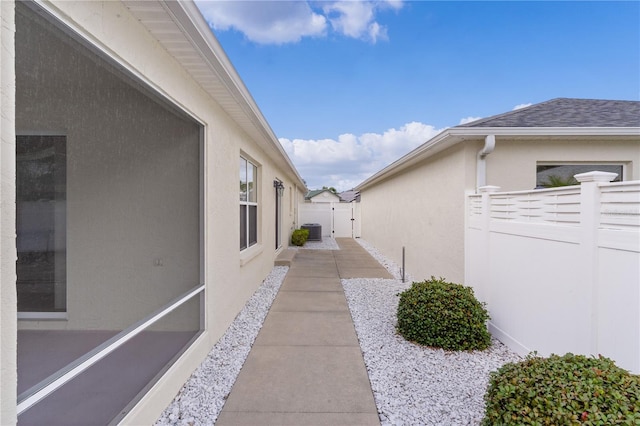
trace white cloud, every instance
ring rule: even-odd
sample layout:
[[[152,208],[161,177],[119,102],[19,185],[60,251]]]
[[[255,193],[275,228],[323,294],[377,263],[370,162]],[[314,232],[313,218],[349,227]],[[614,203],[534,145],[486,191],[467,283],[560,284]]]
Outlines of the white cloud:
[[[477,117],[469,116],[471,117],[462,118],[459,123],[460,125],[469,123],[480,119],[484,117]]]
[[[385,7],[386,6],[391,8],[397,10],[401,9],[403,6],[403,0],[387,0],[381,2],[381,7]]]
[[[519,104],[513,107],[513,111],[520,109],[525,108],[532,105],[532,103],[522,103],[524,104]]]
[[[374,43],[376,43],[378,39],[388,40],[387,32],[385,27],[381,26],[376,22],[374,22],[369,25],[368,32],[368,36],[370,40]]]
[[[370,1],[339,1],[335,2],[285,1],[255,0],[251,1],[238,1],[197,0],[196,3],[209,25],[219,32],[234,29],[243,33],[249,40],[263,44],[277,44],[297,42],[304,37],[319,37],[326,36],[330,29],[345,36],[375,43],[379,40],[387,40],[387,28],[376,21],[376,13],[381,10],[399,10],[403,5],[402,0]],[[312,4],[322,5],[320,9],[312,9]]]
[[[439,133],[443,129],[436,129],[432,126],[417,122],[410,122],[397,129],[390,129],[381,134],[375,133],[366,133],[359,136],[351,134],[344,134],[335,139],[306,140],[281,138],[280,142],[301,175],[306,181],[309,188],[313,189],[331,185],[340,191],[350,189],[360,183],[373,174]]]
[[[368,40],[374,43],[379,39],[387,39],[386,27],[380,25],[375,19],[375,13],[378,3],[362,1],[340,1],[324,5],[323,10],[331,23],[334,30],[349,37]]]
[[[326,18],[320,14],[314,12],[306,1],[212,1],[200,0],[196,3],[208,23],[216,30],[225,31],[233,28],[243,33],[248,39],[257,43],[270,44],[277,44],[300,41],[301,37],[310,37],[321,36],[325,34],[328,26]]]

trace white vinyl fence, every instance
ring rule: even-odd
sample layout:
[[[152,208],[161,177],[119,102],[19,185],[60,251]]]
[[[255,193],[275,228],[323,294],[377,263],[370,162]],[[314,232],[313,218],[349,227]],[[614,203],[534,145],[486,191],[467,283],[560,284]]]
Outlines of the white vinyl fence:
[[[299,204],[298,213],[298,222],[299,226],[310,223],[319,224],[322,226],[322,238],[337,238],[344,237],[355,238],[360,237],[360,204],[355,202],[349,203],[321,203],[303,203]]]
[[[621,367],[640,374],[640,181],[609,183],[616,175],[599,171],[575,175],[582,185],[555,189],[500,193],[497,187],[482,187],[479,194],[468,195],[465,240],[465,284],[473,287],[478,299],[487,302],[491,317],[490,330],[496,337],[522,355],[535,351],[542,355],[571,353],[611,357]]]

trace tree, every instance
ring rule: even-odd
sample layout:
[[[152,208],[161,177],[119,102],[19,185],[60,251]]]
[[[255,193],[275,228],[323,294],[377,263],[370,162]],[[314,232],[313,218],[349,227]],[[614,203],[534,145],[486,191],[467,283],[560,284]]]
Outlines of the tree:
[[[568,177],[562,177],[554,175],[550,175],[547,179],[542,185],[547,188],[559,187],[577,185],[580,183],[572,176]]]

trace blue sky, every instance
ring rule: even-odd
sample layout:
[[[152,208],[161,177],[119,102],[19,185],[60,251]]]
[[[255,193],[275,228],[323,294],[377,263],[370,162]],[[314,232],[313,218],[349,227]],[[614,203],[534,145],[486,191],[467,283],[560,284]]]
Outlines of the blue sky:
[[[640,1],[615,2],[425,1],[239,1],[197,1],[198,6],[261,110],[310,189],[333,186],[340,190],[349,189],[444,129],[472,119],[506,112],[518,107],[559,97],[640,100]]]

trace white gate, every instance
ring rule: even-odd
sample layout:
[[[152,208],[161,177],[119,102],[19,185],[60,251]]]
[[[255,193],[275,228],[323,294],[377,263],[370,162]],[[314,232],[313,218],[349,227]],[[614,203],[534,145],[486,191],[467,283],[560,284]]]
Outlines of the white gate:
[[[345,237],[354,237],[353,230],[353,223],[355,219],[353,215],[353,203],[335,203],[333,206],[333,234],[334,238]]]
[[[298,227],[308,223],[320,224],[322,228],[322,238],[339,238],[343,237],[352,238],[360,236],[359,211],[360,203],[303,203],[299,205],[298,214]]]

